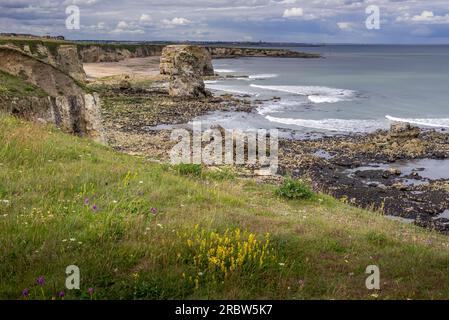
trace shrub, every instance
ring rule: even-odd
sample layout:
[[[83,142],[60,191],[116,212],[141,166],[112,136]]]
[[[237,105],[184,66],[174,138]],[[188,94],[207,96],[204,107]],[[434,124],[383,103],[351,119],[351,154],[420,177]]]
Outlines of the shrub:
[[[175,168],[178,174],[183,175],[197,176],[201,176],[202,172],[202,168],[201,165],[197,164],[188,164],[183,163],[176,165]]]
[[[291,178],[286,178],[283,183],[275,192],[278,196],[289,199],[302,199],[306,200],[312,198],[314,194],[311,190],[310,187],[300,180],[295,180]]]

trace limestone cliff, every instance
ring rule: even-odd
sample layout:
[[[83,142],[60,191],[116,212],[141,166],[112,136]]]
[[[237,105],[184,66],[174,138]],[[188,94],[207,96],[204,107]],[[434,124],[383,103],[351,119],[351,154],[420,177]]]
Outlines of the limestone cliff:
[[[271,57],[294,58],[318,58],[321,56],[313,53],[308,53],[293,51],[285,49],[261,48],[250,48],[228,47],[206,47],[209,52],[214,59],[225,58],[252,57]]]
[[[110,45],[82,44],[78,46],[78,50],[81,60],[85,63],[108,62],[117,62],[129,58],[133,58],[155,56],[160,56],[164,45]]]
[[[50,64],[37,59],[21,51],[7,47],[0,47],[0,70],[15,78],[17,82],[29,83],[40,88],[46,96],[35,97],[31,94],[23,97],[11,97],[7,95],[0,96],[0,110],[12,113],[25,119],[53,123],[67,132],[82,136],[88,136],[103,143],[104,139],[100,111],[100,101],[96,94],[86,93],[73,78]]]
[[[173,46],[169,46],[164,49],[161,59],[161,72],[165,72],[170,75],[169,88],[169,95],[176,97],[199,98],[209,95],[205,88],[203,77],[206,74],[213,73],[213,69],[210,56],[206,49],[197,46],[183,45],[175,45]]]
[[[176,60],[175,61],[175,57],[179,52],[183,50],[187,50],[191,55],[195,56],[197,65],[198,66],[194,66],[199,69],[200,73],[204,76],[213,76],[214,72],[211,55],[205,47],[186,45],[171,45],[165,47],[162,52],[160,64],[160,74],[171,75],[176,67],[174,64]]]
[[[76,45],[60,41],[42,41],[34,40],[12,39],[2,39],[0,42],[0,46],[10,47],[23,52],[35,58],[53,66],[77,80],[82,82],[86,80],[86,75],[81,61],[78,54],[78,50]]]

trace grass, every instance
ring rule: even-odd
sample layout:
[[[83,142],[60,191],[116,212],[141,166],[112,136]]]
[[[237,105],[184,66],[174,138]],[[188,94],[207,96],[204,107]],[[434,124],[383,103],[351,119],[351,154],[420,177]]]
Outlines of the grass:
[[[21,299],[22,290],[29,289],[28,299],[50,299],[65,290],[65,299],[158,299],[192,298],[247,299],[398,299],[449,298],[449,241],[447,237],[382,217],[378,214],[357,209],[320,194],[309,200],[284,200],[273,194],[277,186],[223,176],[218,179],[213,175],[185,176],[169,165],[149,163],[143,159],[122,154],[88,140],[64,134],[57,129],[24,122],[8,116],[0,116],[0,299]],[[81,290],[64,289],[65,271],[68,265],[78,265],[81,275]],[[365,286],[367,265],[378,265],[381,273],[381,291],[368,291]],[[36,279],[42,275],[46,281],[43,286],[36,285]],[[88,288],[94,288],[93,296],[88,293]]]
[[[43,90],[36,86],[31,84],[27,83],[18,77],[12,75],[0,70],[0,95],[8,97],[17,97],[32,96],[43,97],[48,96]]]
[[[23,49],[27,45],[30,49],[31,53],[36,54],[38,53],[38,46],[41,45],[47,47],[50,52],[54,55],[56,55],[59,46],[66,44],[75,44],[68,41],[63,40],[49,39],[36,39],[16,37],[0,37],[0,45],[5,44],[12,44]]]

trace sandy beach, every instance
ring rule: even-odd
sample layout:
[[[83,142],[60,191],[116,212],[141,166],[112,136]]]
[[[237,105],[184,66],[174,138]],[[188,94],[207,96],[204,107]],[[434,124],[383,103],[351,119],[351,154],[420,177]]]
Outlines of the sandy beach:
[[[95,79],[103,77],[117,76],[122,75],[134,75],[146,77],[157,77],[159,74],[159,70],[160,56],[150,56],[152,57],[138,58],[133,58],[124,60],[117,62],[86,63],[83,66],[88,78],[91,79]]]

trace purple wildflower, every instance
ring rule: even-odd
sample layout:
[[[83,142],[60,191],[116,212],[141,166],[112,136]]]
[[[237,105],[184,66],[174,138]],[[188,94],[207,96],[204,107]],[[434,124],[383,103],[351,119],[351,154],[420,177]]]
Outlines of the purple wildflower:
[[[92,209],[93,211],[97,211],[98,209],[97,205],[94,204],[92,207]]]
[[[30,289],[26,288],[22,291],[22,296],[27,297],[29,296],[29,290]]]
[[[44,276],[39,276],[36,281],[38,285],[42,286],[45,285],[45,280]]]
[[[62,298],[65,296],[65,292],[64,291],[60,291],[58,294],[59,297]]]
[[[84,204],[87,205],[89,204],[89,199],[87,198],[84,199]]]
[[[156,215],[158,211],[157,208],[153,208],[155,207],[151,208],[151,213],[154,215]]]
[[[94,288],[90,287],[91,288],[88,288],[87,292],[91,295],[93,295],[94,291]]]

